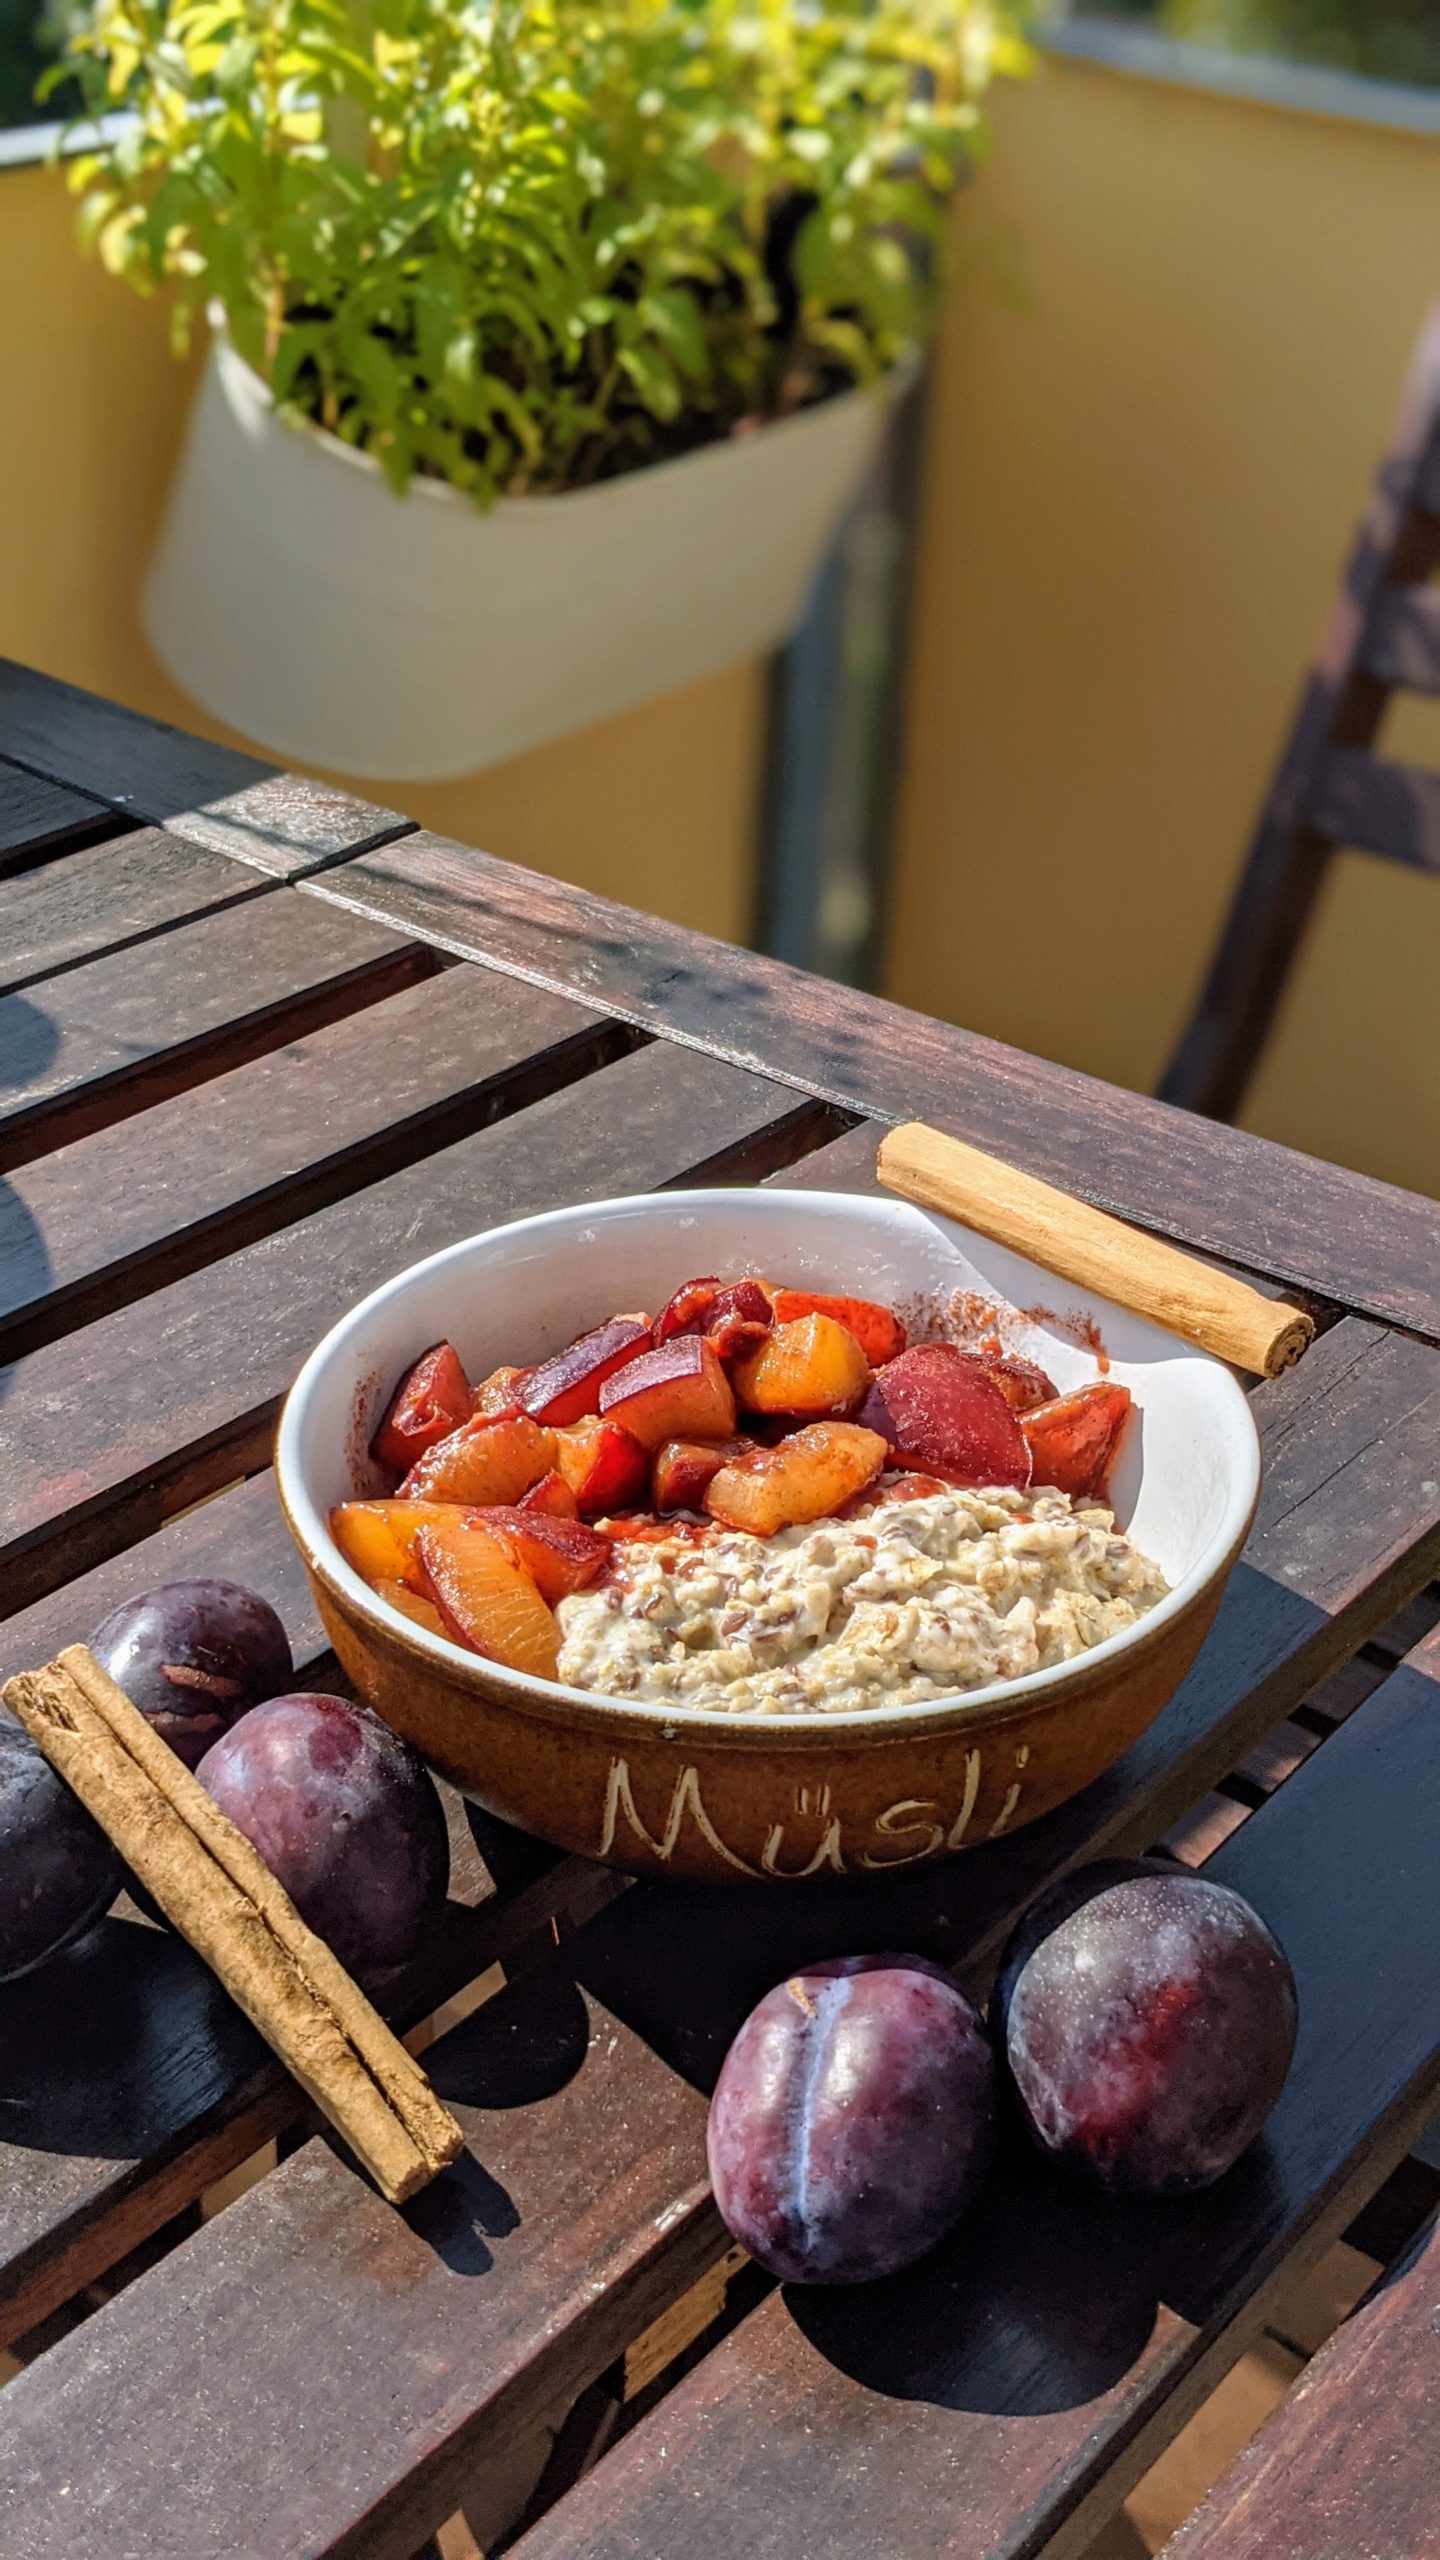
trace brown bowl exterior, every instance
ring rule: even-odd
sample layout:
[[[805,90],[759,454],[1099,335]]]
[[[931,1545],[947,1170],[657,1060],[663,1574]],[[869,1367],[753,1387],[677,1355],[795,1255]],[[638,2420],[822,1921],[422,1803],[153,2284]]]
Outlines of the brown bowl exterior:
[[[882,1710],[870,1721],[797,1719],[793,1732],[707,1718],[702,1728],[654,1709],[522,1695],[493,1679],[480,1659],[462,1669],[439,1663],[404,1631],[375,1625],[305,1557],[321,1617],[341,1663],[360,1695],[443,1775],[495,1815],[566,1849],[640,1873],[701,1880],[788,1880],[825,1873],[862,1876],[939,1857],[1030,1823],[1082,1789],[1121,1756],[1157,1716],[1194,1660],[1217,1608],[1234,1552],[1187,1608],[1105,1661],[1072,1663],[1023,1697],[985,1706]]]

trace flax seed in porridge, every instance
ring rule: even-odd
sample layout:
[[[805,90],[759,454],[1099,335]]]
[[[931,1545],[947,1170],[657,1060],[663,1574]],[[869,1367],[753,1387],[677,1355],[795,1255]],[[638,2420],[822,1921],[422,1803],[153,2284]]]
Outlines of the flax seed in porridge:
[[[939,1489],[920,1498],[888,1497],[883,1482],[873,1505],[853,1516],[791,1526],[766,1539],[722,1528],[618,1543],[608,1577],[559,1601],[559,1680],[609,1697],[740,1714],[836,1712],[922,1703],[1064,1663],[1134,1623],[1168,1590],[1162,1574],[1117,1528],[1109,1509],[1053,1491]]]

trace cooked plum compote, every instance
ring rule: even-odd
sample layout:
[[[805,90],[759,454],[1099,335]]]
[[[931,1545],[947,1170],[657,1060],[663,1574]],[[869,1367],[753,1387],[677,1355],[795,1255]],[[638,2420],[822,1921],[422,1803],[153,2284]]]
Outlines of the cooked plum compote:
[[[616,1698],[733,1712],[811,1713],[934,1700],[1063,1662],[1132,1624],[1165,1594],[1165,1579],[1116,1527],[1106,1489],[1132,1417],[1128,1389],[1105,1377],[1063,1395],[1035,1362],[1000,1344],[914,1343],[893,1309],[842,1290],[792,1289],[747,1272],[686,1280],[655,1314],[619,1312],[538,1361],[494,1368],[473,1391],[453,1343],[432,1344],[392,1389],[371,1454],[397,1478],[389,1495],[337,1506],[330,1525],[340,1551],[377,1593],[412,1620],[508,1668]]]

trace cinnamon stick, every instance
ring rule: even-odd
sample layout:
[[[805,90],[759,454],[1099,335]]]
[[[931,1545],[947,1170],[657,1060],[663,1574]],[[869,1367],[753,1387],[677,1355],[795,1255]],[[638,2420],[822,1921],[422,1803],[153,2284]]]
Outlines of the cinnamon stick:
[[[1138,1312],[1234,1365],[1272,1377],[1295,1363],[1314,1337],[1314,1324],[1303,1310],[1267,1298],[1245,1283],[981,1151],[917,1121],[890,1130],[878,1146],[877,1171],[882,1184],[917,1204],[937,1211],[1033,1259],[1048,1270]]]
[[[257,1853],[84,1647],[74,1646],[41,1669],[14,1677],[2,1698],[110,1837],[172,1924],[189,1939],[288,2069],[340,2132],[389,2201],[403,2202],[458,2155],[464,2144],[460,2127],[435,2096],[426,2077],[323,1941],[310,1930]]]

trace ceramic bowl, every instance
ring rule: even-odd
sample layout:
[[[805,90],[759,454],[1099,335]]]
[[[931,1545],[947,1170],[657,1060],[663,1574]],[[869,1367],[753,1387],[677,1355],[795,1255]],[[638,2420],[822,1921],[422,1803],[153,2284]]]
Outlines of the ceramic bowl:
[[[444,1775],[493,1813],[570,1850],[640,1871],[706,1879],[860,1875],[941,1856],[1032,1821],[1095,1779],[1150,1725],[1196,1657],[1254,1513],[1259,1481],[1259,1446],[1245,1397],[1228,1368],[1143,1319],[1048,1276],[1032,1263],[939,1217],[886,1197],[797,1191],[695,1189],[628,1198],[533,1217],[461,1242],[398,1275],[343,1317],[308,1358],[283,1409],[276,1457],[281,1498],[337,1655],[360,1693]],[[333,1546],[326,1517],[338,1501],[383,1491],[366,1446],[398,1375],[429,1343],[449,1335],[474,1378],[505,1361],[536,1361],[618,1309],[658,1305],[694,1273],[757,1270],[784,1285],[843,1290],[930,1314],[983,1299],[1015,1311],[1000,1322],[1007,1343],[1039,1360],[1063,1391],[1095,1376],[1097,1344],[1138,1405],[1112,1489],[1120,1522],[1167,1576],[1170,1594],[1138,1623],[1070,1663],[937,1702],[849,1713],[738,1716],[615,1701],[509,1671],[415,1626],[374,1595]]]

